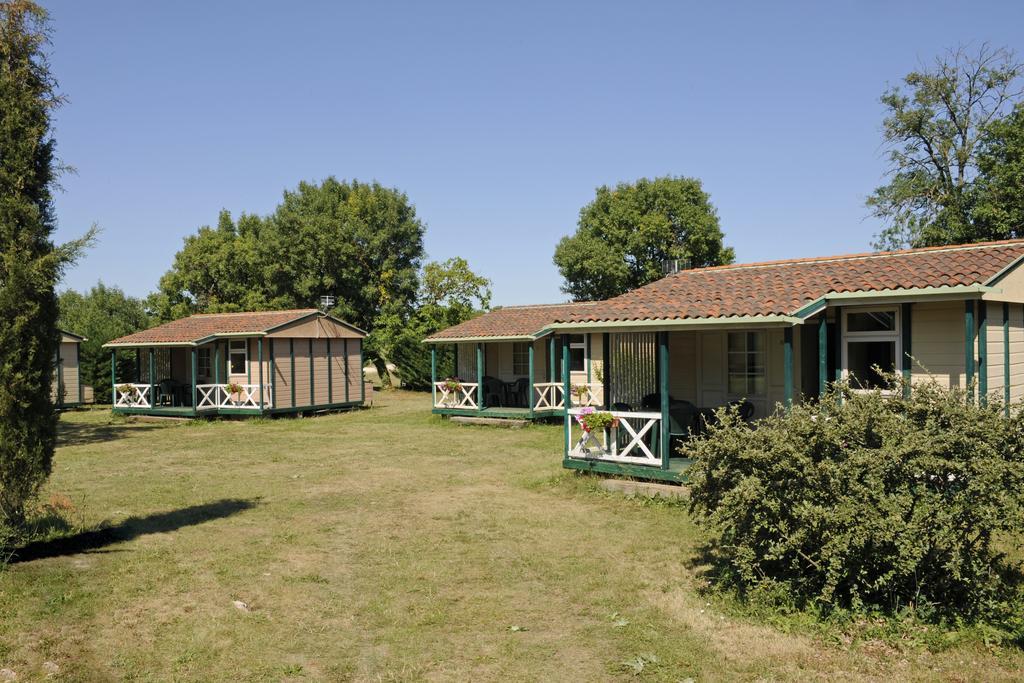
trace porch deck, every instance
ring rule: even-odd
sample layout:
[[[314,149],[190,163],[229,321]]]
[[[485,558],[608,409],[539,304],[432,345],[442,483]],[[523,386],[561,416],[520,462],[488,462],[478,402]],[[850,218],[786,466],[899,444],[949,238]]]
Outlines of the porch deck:
[[[694,462],[691,458],[678,457],[670,459],[668,470],[655,466],[611,462],[595,458],[568,457],[563,459],[563,467],[567,469],[629,477],[649,481],[659,481],[683,484],[688,483],[687,471]]]
[[[543,419],[564,416],[564,408],[533,409],[518,407],[455,408],[439,407],[434,407],[432,412],[439,415],[454,416],[481,417],[511,419]]]

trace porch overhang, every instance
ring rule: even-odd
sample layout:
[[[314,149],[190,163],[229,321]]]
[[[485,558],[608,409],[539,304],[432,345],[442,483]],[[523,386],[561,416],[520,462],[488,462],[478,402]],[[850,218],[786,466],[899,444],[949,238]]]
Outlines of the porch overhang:
[[[435,337],[425,339],[423,343],[430,344],[476,343],[497,342],[531,342],[543,337],[546,334],[539,334],[537,335],[519,335],[497,336],[454,337]]]
[[[221,339],[263,338],[267,336],[267,332],[240,332],[238,333],[219,333],[206,336],[196,340],[188,341],[160,342],[129,342],[104,344],[102,348],[110,349],[153,348],[188,348],[197,347]]]
[[[805,305],[793,314],[800,324],[825,309],[831,304],[844,306],[881,303],[892,304],[932,300],[961,300],[978,298],[999,291],[990,286],[978,284],[941,287],[912,288],[874,291],[834,292],[825,295]]]

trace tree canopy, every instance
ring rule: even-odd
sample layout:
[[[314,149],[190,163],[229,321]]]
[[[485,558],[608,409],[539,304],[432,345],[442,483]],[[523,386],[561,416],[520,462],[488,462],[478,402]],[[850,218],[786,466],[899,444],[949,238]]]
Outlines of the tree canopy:
[[[978,185],[978,202],[975,211],[976,220],[985,227],[988,239],[1001,239],[1018,238],[1024,236],[1024,102],[1016,106],[1010,115],[992,123],[984,136],[979,157],[979,167],[981,174]]]
[[[56,226],[53,207],[53,194],[60,169],[52,129],[52,113],[62,102],[45,53],[50,38],[46,11],[29,0],[16,0],[0,3],[0,553],[4,544],[4,528],[19,528],[25,520],[25,505],[38,491],[50,473],[56,437],[56,421],[51,389],[59,343],[55,286],[64,268],[92,238],[92,230],[81,240],[59,247],[51,239]]]
[[[163,321],[198,312],[253,310],[318,306],[321,295],[334,295],[337,304],[329,312],[372,333],[366,346],[372,360],[386,359],[390,340],[377,331],[407,321],[413,312],[419,286],[419,271],[424,252],[423,241],[424,226],[404,193],[375,183],[348,182],[329,177],[320,184],[301,182],[296,190],[284,192],[283,200],[271,215],[264,217],[243,213],[236,222],[223,210],[215,228],[206,226],[188,238],[149,303],[158,318]]]
[[[1020,97],[1019,78],[1024,69],[1012,52],[983,45],[976,53],[960,47],[936,59],[932,65],[907,74],[901,85],[890,89],[880,99],[887,112],[883,124],[884,141],[889,151],[888,183],[876,189],[866,202],[873,215],[887,224],[876,240],[877,248],[901,248],[971,242],[999,237],[1005,234],[1006,226],[991,222],[996,218],[990,203],[987,211],[978,211],[981,201],[980,190],[985,174],[998,173],[999,149],[999,122]],[[987,146],[990,150],[988,167],[983,169],[981,160]]]
[[[102,349],[103,345],[111,340],[148,327],[150,319],[141,300],[126,295],[120,288],[107,286],[100,282],[85,294],[72,290],[63,291],[59,297],[59,326],[63,329],[87,338],[80,346],[79,368],[82,382],[93,386],[96,403],[111,403],[110,354]],[[125,365],[119,369],[119,376],[131,376],[134,362],[129,352],[120,354],[119,362]]]
[[[581,209],[576,233],[561,239],[555,250],[554,261],[564,279],[562,290],[577,300],[597,300],[615,296],[663,277],[665,261],[679,260],[689,267],[702,267],[730,263],[734,258],[733,249],[725,247],[717,213],[698,179],[666,176],[653,179],[643,178],[633,183],[620,183],[615,187],[602,186],[597,189],[595,199]]]

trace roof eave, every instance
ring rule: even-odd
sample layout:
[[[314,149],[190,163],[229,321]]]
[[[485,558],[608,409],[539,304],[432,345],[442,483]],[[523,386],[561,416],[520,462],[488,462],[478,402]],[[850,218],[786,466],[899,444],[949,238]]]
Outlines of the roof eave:
[[[854,304],[862,301],[868,303],[883,301],[934,299],[954,299],[971,298],[990,292],[993,288],[984,284],[879,290],[875,291],[833,292],[820,297],[796,310],[792,315],[802,322],[834,303]]]
[[[697,318],[618,320],[585,321],[556,323],[548,327],[549,332],[580,330],[590,331],[617,330],[625,328],[631,328],[647,330],[668,330],[692,328],[708,328],[770,326],[786,327],[802,323],[801,319],[786,315],[758,315],[754,316],[728,316]]]
[[[530,342],[544,335],[542,334],[537,335],[517,335],[483,336],[451,337],[432,337],[424,339],[424,343],[430,344],[451,343],[456,343],[515,341]]]

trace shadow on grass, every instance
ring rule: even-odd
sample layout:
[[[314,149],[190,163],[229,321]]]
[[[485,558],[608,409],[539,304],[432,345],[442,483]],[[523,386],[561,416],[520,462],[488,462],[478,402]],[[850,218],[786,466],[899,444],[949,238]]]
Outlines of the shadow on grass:
[[[88,424],[72,423],[61,421],[58,425],[58,447],[78,446],[111,441],[123,437],[166,427],[162,424],[132,424],[130,428],[125,424]]]
[[[134,539],[143,535],[170,532],[178,529],[232,516],[255,506],[259,501],[239,499],[224,499],[171,511],[156,513],[141,517],[130,517],[117,524],[77,533],[73,535],[28,543],[16,551],[10,561],[13,564],[48,558],[58,557],[98,551],[109,545]]]

